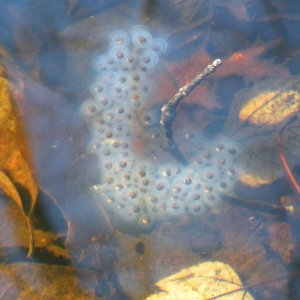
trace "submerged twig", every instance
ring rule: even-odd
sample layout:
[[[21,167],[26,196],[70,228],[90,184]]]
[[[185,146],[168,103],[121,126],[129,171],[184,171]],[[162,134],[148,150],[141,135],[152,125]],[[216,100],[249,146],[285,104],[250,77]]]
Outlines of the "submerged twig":
[[[180,102],[192,92],[192,90],[206,78],[215,71],[218,66],[222,63],[221,59],[215,59],[213,63],[207,66],[202,73],[198,74],[191,82],[180,88],[173,98],[170,100],[162,107],[161,112],[160,124],[162,128],[163,134],[164,132],[165,142],[167,148],[174,157],[178,160],[184,164],[188,164],[185,158],[179,149],[176,143],[173,138],[173,134],[172,125],[175,119],[176,115],[176,109]]]

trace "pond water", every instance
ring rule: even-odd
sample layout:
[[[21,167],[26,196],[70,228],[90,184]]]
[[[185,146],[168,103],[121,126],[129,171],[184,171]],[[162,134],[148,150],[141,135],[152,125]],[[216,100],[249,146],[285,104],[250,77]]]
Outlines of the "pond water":
[[[103,1],[40,1],[1,2],[0,34],[1,76],[9,81],[15,114],[24,132],[27,150],[20,147],[20,154],[29,153],[28,160],[39,193],[32,213],[25,210],[28,199],[27,181],[19,180],[1,154],[1,214],[3,231],[0,235],[1,250],[2,299],[9,299],[194,299],[220,299],[299,299],[299,220],[300,78],[300,3],[296,1],[229,0]],[[22,213],[31,220],[34,229],[35,251],[32,258],[26,258],[28,231]],[[6,172],[24,204],[8,200],[12,194],[6,181]],[[240,279],[218,275],[229,269],[239,275]],[[184,269],[182,274],[157,286],[157,282]],[[197,84],[193,80],[210,65],[210,71]],[[220,281],[234,281],[234,286],[220,286]],[[12,129],[3,121],[3,136]],[[174,96],[180,90],[180,101],[174,105]],[[0,105],[0,121],[6,110]],[[246,293],[232,292],[244,286]],[[223,262],[208,264],[208,272],[200,263]],[[2,153],[11,149],[4,142]],[[202,278],[211,276],[214,280],[208,283]],[[169,102],[167,113],[161,108]],[[165,122],[163,117],[171,117],[171,122]],[[214,267],[223,269],[211,273]]]

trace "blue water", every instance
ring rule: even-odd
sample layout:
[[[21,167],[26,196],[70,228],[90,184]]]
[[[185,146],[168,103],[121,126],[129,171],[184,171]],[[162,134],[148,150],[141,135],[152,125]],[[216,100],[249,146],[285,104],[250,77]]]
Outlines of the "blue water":
[[[24,95],[23,101],[16,101],[32,151],[33,161],[39,187],[48,197],[41,196],[35,215],[36,227],[54,231],[61,236],[59,243],[65,247],[70,257],[62,262],[54,260],[50,250],[43,259],[36,256],[34,260],[56,265],[64,264],[91,271],[95,278],[81,277],[83,290],[87,285],[99,299],[143,299],[155,291],[155,282],[182,269],[204,261],[222,261],[231,265],[247,285],[290,274],[290,278],[250,289],[255,299],[298,299],[297,271],[298,261],[298,215],[287,212],[287,206],[297,212],[299,198],[282,165],[276,140],[279,130],[285,123],[274,126],[253,126],[239,121],[238,112],[248,99],[268,90],[299,90],[298,79],[300,71],[300,1],[179,1],[78,1],[13,1],[0,3],[0,33],[1,59],[11,75],[14,90],[20,90]],[[160,124],[160,109],[178,89],[218,57],[224,62],[188,99],[178,106],[173,127],[174,139],[187,163],[183,164],[166,145]],[[299,181],[298,127],[285,132],[285,153],[295,178]],[[241,179],[244,173],[258,178],[254,184]],[[299,125],[296,113],[290,124]],[[19,261],[14,253],[9,261]],[[37,253],[44,247],[39,244]]]

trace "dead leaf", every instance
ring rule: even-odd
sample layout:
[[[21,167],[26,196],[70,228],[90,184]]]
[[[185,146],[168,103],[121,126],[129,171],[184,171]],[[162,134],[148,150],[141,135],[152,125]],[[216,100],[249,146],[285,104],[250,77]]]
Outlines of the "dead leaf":
[[[29,236],[29,248],[28,255],[31,256],[33,251],[34,244],[33,231],[31,223],[31,215],[37,199],[38,190],[31,167],[29,163],[29,153],[25,137],[20,120],[17,117],[17,112],[10,93],[9,82],[3,75],[6,72],[1,72],[2,76],[0,79],[0,94],[1,98],[0,107],[0,123],[1,127],[0,132],[1,136],[0,147],[0,187],[5,194],[19,206],[25,217],[30,235]]]
[[[0,199],[0,226],[3,230],[0,231],[0,248],[23,248],[27,247],[28,243],[29,236],[26,221],[23,217],[22,211],[17,207],[16,203],[9,201],[5,201],[6,197],[2,196]],[[67,260],[70,258],[68,253],[65,248],[61,247],[59,241],[60,239],[58,235],[50,231],[45,231],[36,229],[34,230],[35,242],[35,248],[39,248],[44,250],[48,252],[51,256],[63,258]]]
[[[272,183],[274,178],[270,177],[271,178],[263,177],[262,177],[259,175],[254,174],[249,172],[248,174],[247,170],[243,170],[239,177],[239,181],[245,185],[252,187],[256,187],[264,185],[267,185]]]
[[[248,141],[244,143],[245,151],[239,156],[239,181],[248,186],[253,187],[257,187],[270,184],[277,179],[285,175],[283,168],[279,159],[279,154],[275,135],[269,134],[268,139],[266,136],[262,135]]]
[[[31,299],[35,300],[50,299],[79,299],[83,300],[94,299],[99,299],[93,294],[97,286],[97,278],[95,272],[87,270],[81,270],[68,266],[58,266],[42,264],[18,263],[13,263],[15,264],[2,265],[0,271],[0,277],[1,295],[3,299]]]
[[[184,269],[179,272],[161,280],[156,284],[163,292],[149,296],[145,300],[167,300],[190,299],[204,300],[207,299],[212,298],[225,293],[229,293],[228,295],[224,295],[221,299],[236,300],[250,300],[254,299],[249,293],[244,290],[235,292],[234,291],[243,287],[241,280],[235,271],[227,264],[220,262],[206,262]]]
[[[280,123],[294,115],[298,111],[300,110],[300,93],[296,90],[290,89],[280,88],[275,90],[268,90],[259,94],[255,97],[248,100],[240,111],[239,114],[239,118],[241,122],[247,122],[251,124],[258,125],[264,125],[271,126]]]
[[[247,80],[256,80],[269,77],[276,74],[282,78],[287,79],[292,78],[284,64],[275,64],[271,59],[260,59],[263,54],[278,44],[278,41],[270,43],[264,43],[258,40],[253,46],[247,49],[232,53],[231,55],[223,59],[223,65],[217,70],[213,76],[215,78],[222,78],[228,76],[236,75],[241,76]],[[203,46],[198,52],[184,60],[177,62],[167,62],[164,67],[164,71],[158,73],[157,82],[159,82],[159,86],[149,100],[149,106],[172,98],[179,88],[192,80],[198,74],[210,63],[214,60],[207,52]],[[218,103],[214,88],[209,81],[207,81],[195,88],[185,100],[186,103],[198,104],[207,109],[220,108],[220,104]]]

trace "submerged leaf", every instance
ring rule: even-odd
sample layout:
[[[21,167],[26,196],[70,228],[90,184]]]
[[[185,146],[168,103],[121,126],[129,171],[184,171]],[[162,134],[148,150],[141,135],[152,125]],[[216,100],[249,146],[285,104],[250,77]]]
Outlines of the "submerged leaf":
[[[239,176],[239,181],[248,186],[253,187],[257,187],[270,184],[285,174],[279,159],[279,153],[278,148],[276,142],[276,135],[269,134],[268,139],[266,136],[262,135],[248,141],[244,144],[246,150],[240,155],[239,160],[240,169]]]
[[[273,182],[273,178],[261,177],[261,176],[250,173],[246,173],[248,172],[244,170],[243,171],[239,176],[239,181],[245,185],[252,187],[259,187],[259,186],[271,184]]]
[[[248,122],[255,125],[268,125],[272,126],[282,122],[290,117],[300,110],[300,93],[296,90],[285,90],[279,89],[277,90],[269,91],[265,91],[247,101],[247,102],[242,108],[239,113],[239,118],[241,122]]]
[[[68,266],[59,266],[42,264],[20,263],[13,263],[15,264],[3,265],[1,266],[0,273],[1,295],[4,296],[3,299],[54,299],[100,299],[93,295],[97,285],[97,278],[95,272],[87,270],[75,270],[75,268]]]
[[[239,300],[243,299],[246,300],[250,300],[254,299],[249,293],[244,290],[234,291],[243,287],[241,280],[235,271],[227,264],[220,262],[206,262],[184,269],[179,272],[161,280],[156,284],[163,292],[149,296],[146,300],[166,300],[189,299],[205,300],[225,293],[229,294],[222,296],[222,299]]]
[[[35,205],[37,198],[38,190],[28,158],[28,149],[20,122],[17,118],[16,110],[14,110],[12,98],[10,94],[9,81],[3,77],[5,73],[1,72],[2,77],[0,77],[0,95],[1,99],[0,106],[0,132],[1,136],[0,145],[0,189],[12,200],[20,207],[26,219],[30,235],[29,250],[29,255],[31,255],[33,250],[33,231],[31,223],[30,216]]]

